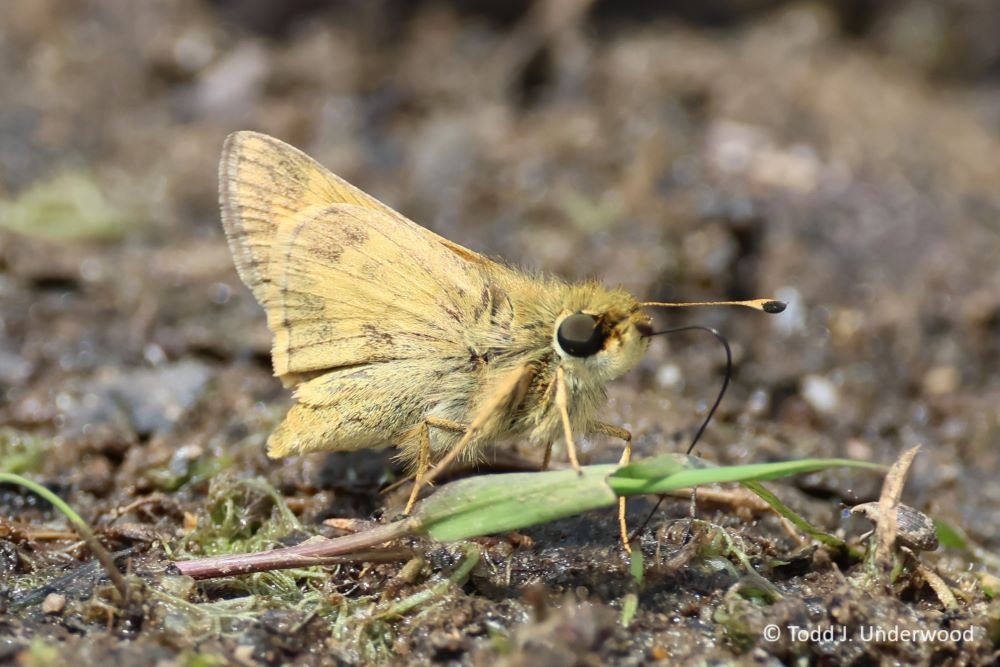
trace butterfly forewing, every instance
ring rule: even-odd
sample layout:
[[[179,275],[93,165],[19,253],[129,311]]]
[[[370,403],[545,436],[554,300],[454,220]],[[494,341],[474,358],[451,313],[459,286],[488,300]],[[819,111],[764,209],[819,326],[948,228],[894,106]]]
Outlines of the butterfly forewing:
[[[323,209],[333,204],[349,204],[380,212],[397,220],[400,225],[415,228],[468,261],[486,266],[494,264],[476,253],[422,228],[384,204],[332,173],[306,154],[280,140],[257,132],[241,131],[229,135],[224,144],[219,169],[222,221],[239,275],[259,300],[264,298],[269,277],[267,267],[274,235],[282,223],[310,209]]]
[[[263,298],[269,278],[267,268],[274,232],[284,222],[311,208],[324,208],[334,203],[349,203],[378,210],[392,211],[379,202],[331,173],[301,151],[267,135],[247,131],[232,133],[225,141],[220,166],[220,200],[223,224],[239,274],[258,299]]]
[[[395,216],[342,203],[316,212],[307,212],[280,225],[273,240],[269,266],[270,290],[262,301],[275,336],[273,354],[275,373],[282,376],[384,361],[428,358],[441,359],[461,353],[467,327],[465,301],[484,292],[488,281],[481,271],[426,235],[420,227],[400,224]]]

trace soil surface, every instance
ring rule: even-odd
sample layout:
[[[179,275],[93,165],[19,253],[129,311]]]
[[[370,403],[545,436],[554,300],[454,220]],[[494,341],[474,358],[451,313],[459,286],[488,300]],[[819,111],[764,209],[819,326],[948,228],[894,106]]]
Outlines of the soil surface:
[[[87,520],[132,582],[132,600],[123,601],[65,515],[19,485],[0,485],[0,662],[20,664],[202,665],[418,663],[535,665],[712,662],[855,664],[986,664],[1000,660],[1000,481],[1000,11],[988,0],[948,4],[906,0],[891,3],[677,2],[349,2],[16,0],[0,4],[0,469],[42,482]],[[938,520],[942,548],[910,557],[893,585],[871,584],[862,561],[817,546],[741,491],[720,486],[697,507],[703,524],[686,536],[687,500],[668,498],[643,531],[644,577],[638,582],[618,541],[614,511],[600,511],[474,542],[483,555],[471,568],[469,546],[405,540],[388,559],[199,582],[172,573],[173,560],[292,544],[398,515],[409,487],[380,492],[403,473],[388,450],[268,460],[263,443],[292,400],[271,373],[266,318],[235,273],[218,218],[216,167],[223,138],[236,129],[259,129],[300,147],[331,169],[447,239],[531,269],[622,285],[644,300],[694,300],[775,297],[791,303],[777,318],[724,308],[660,313],[657,324],[716,326],[734,346],[735,372],[730,390],[698,449],[721,464],[842,456],[888,464],[919,443],[902,501]],[[656,339],[640,367],[611,385],[603,418],[634,432],[636,459],[684,449],[720,387],[725,356],[710,335],[686,334]],[[843,508],[879,499],[881,473],[839,469],[770,483],[768,487],[815,526],[861,545],[868,521],[844,518]],[[621,443],[598,437],[580,443],[583,463],[617,462]],[[515,441],[497,447],[507,457],[533,466],[543,454]],[[918,629],[946,632],[932,639],[907,641],[871,633]],[[630,502],[629,523],[642,524],[656,499]]]

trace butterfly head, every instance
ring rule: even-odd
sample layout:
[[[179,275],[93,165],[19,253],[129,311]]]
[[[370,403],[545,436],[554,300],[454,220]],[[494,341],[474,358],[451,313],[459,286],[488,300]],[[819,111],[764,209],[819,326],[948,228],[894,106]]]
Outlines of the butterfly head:
[[[621,375],[636,366],[648,347],[648,336],[651,332],[651,320],[633,297],[623,290],[607,290],[594,284],[571,290],[564,300],[562,311],[555,321],[552,336],[552,346],[564,367],[578,374],[585,374],[599,381],[608,381]]]

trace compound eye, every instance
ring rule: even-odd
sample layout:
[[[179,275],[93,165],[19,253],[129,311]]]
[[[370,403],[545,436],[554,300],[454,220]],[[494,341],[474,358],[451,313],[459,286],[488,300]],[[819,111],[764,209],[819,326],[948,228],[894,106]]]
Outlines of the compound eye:
[[[567,354],[578,357],[585,357],[593,355],[602,348],[606,338],[606,334],[599,325],[596,317],[583,313],[576,313],[567,317],[561,322],[557,331],[557,341],[559,345]]]

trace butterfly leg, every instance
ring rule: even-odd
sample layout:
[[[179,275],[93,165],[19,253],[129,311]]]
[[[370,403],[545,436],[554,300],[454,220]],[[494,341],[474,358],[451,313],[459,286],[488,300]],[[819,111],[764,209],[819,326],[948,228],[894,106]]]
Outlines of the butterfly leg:
[[[430,466],[431,457],[430,442],[430,427],[433,427],[460,433],[464,433],[467,429],[466,425],[449,420],[432,416],[427,416],[420,428],[420,446],[413,486],[408,501],[404,510],[404,514],[409,514],[418,497],[420,490],[425,483],[422,479]]]
[[[619,461],[619,465],[625,465],[629,463],[631,459],[632,449],[632,435],[628,430],[601,422],[597,422],[594,427],[594,432],[599,433],[623,440],[625,445],[622,455]],[[629,543],[629,533],[626,520],[626,498],[620,497],[618,503],[618,519],[622,544],[626,552],[631,553],[631,547]]]
[[[462,454],[470,443],[477,437],[493,431],[497,428],[497,421],[501,420],[513,410],[524,397],[533,374],[533,368],[528,364],[523,364],[505,374],[484,403],[477,408],[468,426],[462,426],[463,435],[451,449],[422,479],[418,477],[417,486],[428,484],[434,479]],[[428,423],[434,427],[437,418]]]
[[[539,470],[543,471],[547,470],[551,461],[551,457],[554,441],[550,440],[547,444],[541,465]]]
[[[556,368],[556,383],[555,404],[560,414],[564,433],[568,456],[572,467],[581,475],[583,475],[578,459],[573,437],[571,423],[569,418],[567,392],[564,372],[561,366]]]

